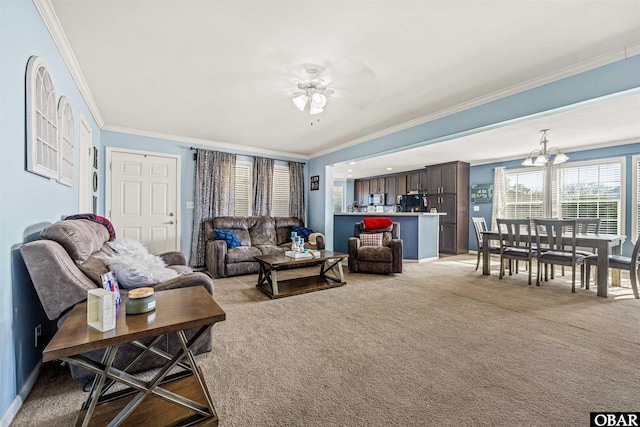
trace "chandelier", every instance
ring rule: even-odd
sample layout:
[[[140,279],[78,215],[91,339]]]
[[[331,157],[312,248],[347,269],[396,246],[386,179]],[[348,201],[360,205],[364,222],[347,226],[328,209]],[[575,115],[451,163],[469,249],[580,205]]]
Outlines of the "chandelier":
[[[327,102],[327,94],[331,94],[332,91],[327,89],[327,86],[323,80],[318,78],[319,71],[314,69],[307,70],[311,80],[298,82],[297,86],[299,91],[295,93],[292,100],[295,106],[301,111],[305,111],[308,104],[309,106],[308,110],[310,115],[318,115],[324,111],[324,108]]]
[[[540,142],[543,148],[539,149],[533,150],[529,155],[522,163],[523,166],[545,166],[550,161],[552,156],[555,156],[552,163],[555,164],[560,164],[565,162],[570,158],[564,154],[556,147],[552,147],[548,148],[547,143],[548,143],[547,136],[550,130],[548,129],[541,130],[542,134]]]

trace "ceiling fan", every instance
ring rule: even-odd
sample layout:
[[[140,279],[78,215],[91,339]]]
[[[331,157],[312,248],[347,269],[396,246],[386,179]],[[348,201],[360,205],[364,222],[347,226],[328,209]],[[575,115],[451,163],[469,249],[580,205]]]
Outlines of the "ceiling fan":
[[[294,92],[292,100],[294,104],[299,110],[304,112],[308,105],[308,111],[310,115],[317,115],[323,112],[327,102],[327,97],[333,94],[335,90],[328,88],[324,79],[320,78],[320,71],[314,68],[309,68],[305,70],[308,75],[308,79],[296,82],[298,91]]]
[[[273,78],[273,85],[274,91],[287,96],[300,111],[308,113],[312,116],[312,122],[318,120],[320,114],[330,108],[333,114],[334,104],[338,113],[343,117],[347,114],[352,114],[369,106],[375,99],[379,91],[379,87],[376,75],[366,64],[336,52],[329,54],[292,51],[282,51],[266,55],[258,60],[262,68],[268,71]]]

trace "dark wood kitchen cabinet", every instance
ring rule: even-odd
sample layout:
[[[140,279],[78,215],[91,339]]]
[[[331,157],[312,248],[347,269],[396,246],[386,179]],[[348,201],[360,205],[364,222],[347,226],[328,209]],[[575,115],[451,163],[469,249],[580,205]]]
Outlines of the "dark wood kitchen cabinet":
[[[426,193],[427,189],[428,175],[427,170],[420,170],[407,173],[407,192],[413,192]]]
[[[415,192],[419,191],[420,187],[420,173],[417,171],[413,172],[411,172],[407,174],[407,192]]]
[[[459,172],[459,162],[453,162],[440,165],[435,165],[427,167],[427,193],[431,195],[434,194],[444,194],[457,193],[457,184]]]
[[[358,202],[360,206],[368,205],[369,201],[370,187],[370,182],[367,178],[367,180],[355,180],[354,185],[354,200]]]
[[[374,178],[369,180],[369,189],[371,194],[378,193],[385,193],[385,178]]]
[[[470,164],[463,162],[452,162],[443,164],[427,166],[427,176],[428,208],[435,208],[439,211],[447,214],[440,217],[440,252],[448,254],[459,254],[468,252],[469,234],[469,176]]]
[[[395,205],[395,202],[397,194],[397,182],[398,176],[392,175],[385,178],[386,197],[385,204],[388,205]]]
[[[405,195],[407,192],[407,175],[405,174],[398,174],[396,180],[396,194],[401,195]]]

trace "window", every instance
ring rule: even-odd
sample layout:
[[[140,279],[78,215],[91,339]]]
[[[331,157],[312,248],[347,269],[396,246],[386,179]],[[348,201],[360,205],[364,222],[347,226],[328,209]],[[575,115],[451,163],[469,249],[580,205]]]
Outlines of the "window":
[[[581,164],[576,166],[564,165],[558,169],[558,191],[557,195],[559,214],[560,218],[601,218],[600,232],[607,234],[618,234],[621,230],[621,210],[622,206],[621,189],[622,179],[621,181],[622,165],[619,161],[593,162]]]
[[[240,216],[249,216],[253,215],[252,206],[253,196],[252,191],[253,162],[249,161],[236,161],[235,184],[235,215]],[[272,216],[289,216],[290,184],[289,168],[288,165],[278,165],[274,165],[272,195]]]
[[[272,197],[272,216],[289,216],[290,186],[290,178],[288,165],[274,165]]]
[[[58,104],[59,154],[59,165],[60,171],[58,179],[60,183],[70,186],[74,185],[74,123],[73,112],[69,101],[66,96],[61,96]]]
[[[600,232],[606,234],[622,234],[623,222],[622,214],[623,208],[622,188],[624,188],[623,159],[607,159],[605,160],[563,164],[559,166],[548,166],[554,168],[549,175],[552,181],[545,186],[546,169],[518,169],[506,172],[505,218],[541,218],[548,216],[568,219],[577,218],[601,218]],[[640,220],[636,212],[636,227],[640,227]],[[640,161],[636,161],[636,168],[640,168]],[[545,188],[551,188],[549,192],[545,195]],[[638,203],[636,202],[636,211],[638,210]]]
[[[28,61],[26,81],[27,85],[27,169],[31,172],[50,178],[59,179],[59,168],[57,110],[55,90],[44,60],[36,56],[32,56]]]
[[[344,186],[333,186],[333,212],[336,213],[344,212]]]
[[[526,218],[540,218],[544,217],[544,170],[540,169],[533,170],[527,169],[520,169],[506,172],[505,217],[509,219]]]
[[[235,210],[234,212],[236,216],[252,216],[252,175],[253,167],[252,162],[244,161],[236,161],[235,180]]]

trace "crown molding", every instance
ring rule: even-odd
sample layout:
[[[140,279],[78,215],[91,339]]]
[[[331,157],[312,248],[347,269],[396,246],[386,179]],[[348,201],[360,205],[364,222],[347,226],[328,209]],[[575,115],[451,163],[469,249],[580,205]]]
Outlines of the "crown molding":
[[[588,60],[535,78],[491,93],[468,101],[449,108],[396,125],[384,129],[333,147],[311,154],[312,158],[322,156],[388,135],[441,118],[506,97],[591,70],[621,60],[640,54],[640,42],[638,42],[615,50]]]
[[[157,139],[161,139],[190,144],[202,145],[212,147],[225,149],[249,155],[262,154],[283,158],[289,158],[303,160],[307,160],[312,157],[303,155],[275,150],[263,149],[245,145],[221,142],[182,136],[162,133],[137,129],[109,125],[105,125],[101,130],[124,133],[153,138]]]
[[[32,0],[59,50],[68,69],[92,115],[99,127],[102,128],[105,124],[104,120],[88,86],[78,63],[64,32],[50,0]]]

